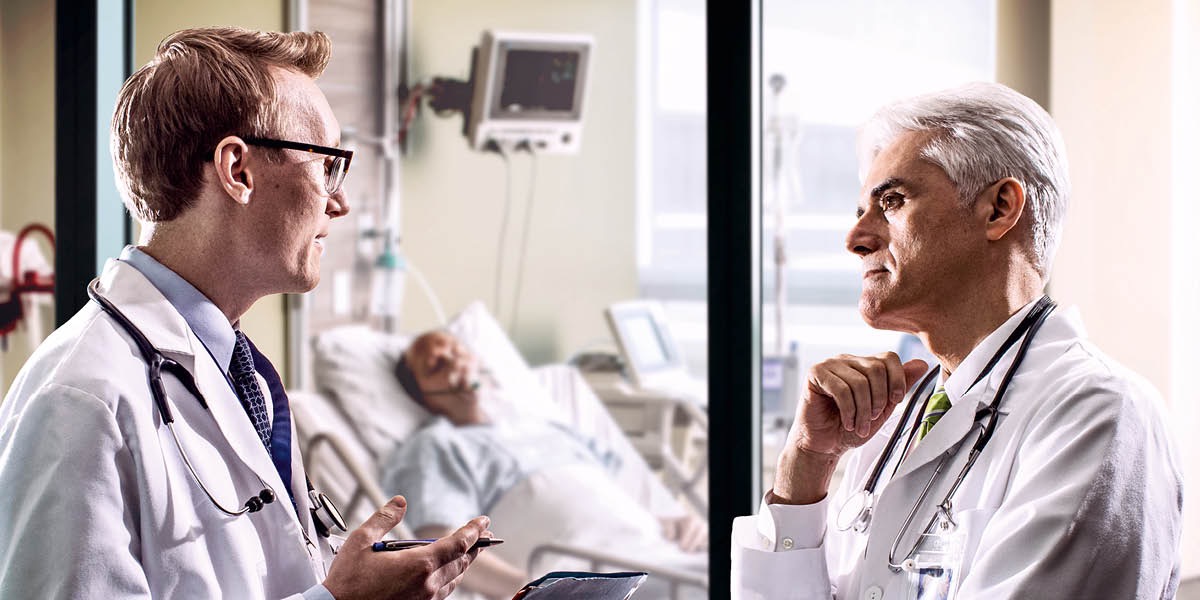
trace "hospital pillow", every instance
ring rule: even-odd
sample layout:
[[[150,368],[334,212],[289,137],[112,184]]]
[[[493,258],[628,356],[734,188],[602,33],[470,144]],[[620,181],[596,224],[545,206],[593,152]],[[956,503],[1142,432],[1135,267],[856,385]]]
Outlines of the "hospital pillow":
[[[389,456],[397,442],[404,440],[429,417],[429,413],[409,398],[394,374],[395,363],[412,340],[412,336],[383,333],[362,325],[337,327],[317,335],[313,341],[315,378],[318,390],[335,400],[344,416],[360,434],[363,442],[377,459]],[[456,316],[446,328],[468,347],[478,358],[481,368],[488,371],[497,384],[497,393],[484,396],[483,408],[499,420],[513,414],[537,414],[561,421],[567,420],[564,413],[549,397],[504,331],[481,302],[474,302]]]
[[[409,336],[383,333],[361,324],[334,328],[319,334],[313,338],[314,359],[313,364],[315,380],[319,391],[335,401],[343,415],[359,434],[363,443],[377,459],[390,453],[397,442],[411,433],[429,416],[428,412],[409,399],[393,373],[394,365],[411,340]]]

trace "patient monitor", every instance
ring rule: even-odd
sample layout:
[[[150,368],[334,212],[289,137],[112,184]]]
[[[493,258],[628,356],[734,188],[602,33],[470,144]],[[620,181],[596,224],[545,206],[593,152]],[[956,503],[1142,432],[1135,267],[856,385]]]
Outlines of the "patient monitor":
[[[493,146],[509,149],[522,145],[530,151],[541,153],[577,153],[580,146],[583,105],[593,39],[586,35],[575,35],[486,31],[475,55],[473,74],[474,83],[467,132],[471,147],[480,150]]]
[[[705,384],[689,375],[684,357],[667,324],[661,304],[655,301],[639,300],[616,303],[606,308],[605,315],[623,359],[626,375],[634,387],[645,393],[658,393],[676,398],[687,399],[701,405],[706,404]]]

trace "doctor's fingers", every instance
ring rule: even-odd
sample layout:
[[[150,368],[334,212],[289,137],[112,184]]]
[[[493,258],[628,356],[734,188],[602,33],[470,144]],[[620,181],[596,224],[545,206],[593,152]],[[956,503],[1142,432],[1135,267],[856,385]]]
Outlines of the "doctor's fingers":
[[[841,415],[841,423],[843,430],[857,432],[859,437],[865,437],[871,425],[871,382],[867,375],[843,361],[837,360],[829,362],[814,373],[817,378],[817,384],[828,391],[838,406],[838,411]]]
[[[875,355],[875,358],[882,361],[887,371],[888,386],[890,395],[887,400],[892,404],[898,404],[903,400],[908,388],[907,377],[905,366],[901,361],[900,357],[894,352],[886,352]]]
[[[473,550],[443,566],[432,574],[430,582],[437,587],[437,591],[432,597],[436,600],[444,599],[452,593],[461,583],[470,565],[480,550]]]
[[[471,547],[488,528],[490,521],[487,517],[477,517],[455,532],[420,550],[426,552],[435,567],[428,580],[431,588],[437,591],[433,597],[443,598],[455,588],[480,551]]]
[[[347,536],[346,545],[353,547],[367,547],[381,539],[402,520],[406,512],[407,502],[403,496],[395,496],[364,521],[362,525]]]
[[[484,515],[473,519],[451,534],[440,539],[422,549],[428,552],[439,567],[452,564],[459,558],[468,555],[473,559],[474,553],[470,549],[490,526],[490,519]]]
[[[871,398],[870,417],[873,421],[886,409],[889,403],[897,403],[903,399],[905,380],[905,373],[898,356],[894,353],[888,352],[869,357],[843,355],[844,362],[867,377],[871,387]]]

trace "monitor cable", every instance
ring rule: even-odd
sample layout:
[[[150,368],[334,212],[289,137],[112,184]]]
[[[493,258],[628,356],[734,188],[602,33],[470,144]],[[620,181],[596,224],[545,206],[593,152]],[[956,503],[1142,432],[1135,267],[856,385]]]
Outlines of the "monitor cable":
[[[493,140],[489,140],[485,146],[484,151],[496,153],[502,159],[505,169],[505,186],[504,199],[501,217],[501,223],[498,236],[496,255],[496,264],[493,275],[494,290],[493,295],[493,313],[499,319],[500,312],[501,288],[504,250],[512,198],[512,166],[509,156],[500,145]]]
[[[537,172],[537,155],[528,141],[523,141],[516,146],[516,150],[523,150],[530,155],[530,173],[528,185],[524,224],[518,258],[515,287],[512,298],[512,304],[509,331],[510,336],[515,334],[519,311],[520,301],[528,242],[534,208]]]

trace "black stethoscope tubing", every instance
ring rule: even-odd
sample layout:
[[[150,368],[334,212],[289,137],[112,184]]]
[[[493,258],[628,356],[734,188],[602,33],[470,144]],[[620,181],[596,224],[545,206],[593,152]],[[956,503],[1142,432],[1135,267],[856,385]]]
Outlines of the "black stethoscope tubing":
[[[979,438],[975,442],[963,477],[990,440],[996,428],[999,409],[1008,386],[1017,368],[1023,360],[1031,340],[1056,305],[1048,296],[1043,295],[1013,332],[1008,337],[973,382],[968,391],[986,377],[1017,340],[1023,340],[1011,364],[990,404],[976,412],[975,421],[988,416],[988,422]],[[870,494],[874,494],[882,473],[895,451],[901,434],[906,429],[910,429],[905,447],[910,447],[917,430],[916,423],[911,427],[906,427],[917,403],[910,400],[898,425],[889,438],[885,451],[877,460],[863,490]],[[913,401],[920,396],[940,372],[940,365],[932,370],[923,379],[912,396]],[[956,490],[963,480],[960,476],[951,493]],[[922,404],[922,412],[929,401],[928,396]]]
[[[174,416],[169,404],[162,375],[163,371],[175,376],[181,383],[199,402],[205,410],[209,410],[208,404],[199,390],[191,373],[179,363],[165,356],[147,339],[142,331],[121,311],[98,291],[98,280],[92,280],[87,289],[90,299],[96,302],[120,327],[134,342],[146,363],[148,383],[153,398],[189,472],[214,506],[227,515],[235,517],[258,511],[275,500],[275,494],[271,486],[259,478],[264,487],[258,494],[249,498],[240,509],[230,510],[217,500],[205,484],[192,464],[173,426]]]

